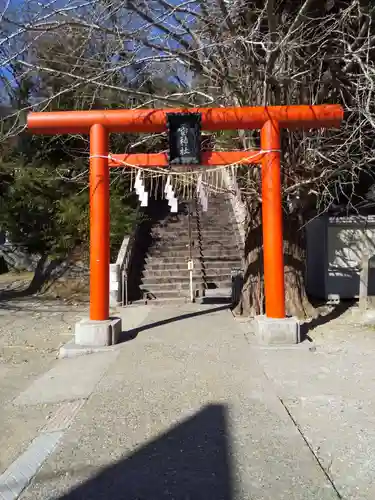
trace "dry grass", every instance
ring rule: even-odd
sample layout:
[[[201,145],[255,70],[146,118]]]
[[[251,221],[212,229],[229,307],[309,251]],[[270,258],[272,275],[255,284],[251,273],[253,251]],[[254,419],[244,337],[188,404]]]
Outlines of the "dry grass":
[[[25,271],[26,272],[10,272],[2,274],[0,274],[0,287],[4,284],[12,284],[13,282],[24,281],[31,281],[33,274],[34,273]]]
[[[44,299],[60,299],[65,301],[63,302],[88,302],[89,298],[89,281],[88,277],[73,278],[65,277],[45,285],[42,290],[37,296]],[[0,291],[9,292],[15,299],[18,293],[21,295],[27,288],[33,277],[33,272],[24,272],[18,273],[14,272],[11,272],[0,275]]]
[[[79,302],[89,302],[89,280],[86,276],[81,278],[69,278],[62,280],[58,280],[51,284],[46,291],[40,294],[47,298],[61,299],[68,302],[70,301]]]

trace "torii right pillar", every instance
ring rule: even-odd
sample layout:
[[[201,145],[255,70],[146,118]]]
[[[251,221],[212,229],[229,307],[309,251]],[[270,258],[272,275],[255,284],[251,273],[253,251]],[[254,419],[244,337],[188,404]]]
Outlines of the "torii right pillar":
[[[258,341],[263,344],[297,344],[300,340],[300,325],[296,318],[286,317],[285,306],[284,274],[283,239],[283,226],[280,167],[280,127],[278,121],[270,119],[264,123],[261,129],[261,149],[265,152],[262,158],[261,166],[262,178],[262,217],[263,239],[264,278],[265,296],[265,310],[266,314],[255,318],[255,330]]]

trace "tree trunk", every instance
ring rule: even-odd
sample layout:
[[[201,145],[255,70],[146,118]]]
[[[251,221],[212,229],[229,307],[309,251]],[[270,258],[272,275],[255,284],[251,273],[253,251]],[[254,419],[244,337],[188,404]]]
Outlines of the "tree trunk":
[[[233,311],[235,315],[242,315],[252,317],[263,313],[263,264],[262,241],[262,227],[260,221],[260,211],[249,218],[250,219],[247,230],[245,246],[244,259],[245,267],[244,272],[242,292],[238,303],[234,305]]]
[[[49,260],[47,255],[42,255],[39,260],[35,270],[34,275],[28,287],[25,291],[28,294],[35,294],[41,291],[48,283],[61,277],[66,270],[68,265],[68,261],[64,261],[60,259]]]
[[[306,238],[304,225],[305,221],[301,214],[293,213],[284,218],[283,233],[284,231],[284,257],[285,289],[286,312],[288,315],[295,316],[301,319],[308,317],[316,317],[316,311],[310,302],[307,295],[305,286],[306,264]]]
[[[308,299],[305,287],[306,245],[305,231],[303,227],[304,221],[300,214],[288,214],[284,221],[284,262],[286,314],[300,318],[315,317],[317,312]],[[234,308],[234,314],[252,317],[264,313],[264,290],[263,267],[262,236],[262,227],[260,221],[260,212],[252,218],[248,228],[245,250],[245,259],[246,263],[242,293],[239,301]]]

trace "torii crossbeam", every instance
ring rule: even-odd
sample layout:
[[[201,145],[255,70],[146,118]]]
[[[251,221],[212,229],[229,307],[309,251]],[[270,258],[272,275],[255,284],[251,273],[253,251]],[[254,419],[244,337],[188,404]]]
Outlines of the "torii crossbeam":
[[[285,318],[284,272],[280,164],[280,129],[338,128],[343,118],[343,110],[340,105],[289,106],[166,109],[105,110],[29,113],[27,122],[28,128],[34,134],[89,134],[90,138],[90,320],[108,320],[109,316],[109,166],[119,166],[116,160],[124,161],[141,166],[160,166],[168,164],[165,154],[135,155],[113,155],[110,159],[108,148],[108,137],[111,132],[148,133],[162,132],[167,130],[167,113],[176,112],[200,113],[202,130],[212,131],[240,129],[261,129],[261,154],[254,152],[215,152],[203,153],[203,165],[222,165],[241,162],[246,164],[261,163],[262,169],[262,212],[266,316],[270,318]]]

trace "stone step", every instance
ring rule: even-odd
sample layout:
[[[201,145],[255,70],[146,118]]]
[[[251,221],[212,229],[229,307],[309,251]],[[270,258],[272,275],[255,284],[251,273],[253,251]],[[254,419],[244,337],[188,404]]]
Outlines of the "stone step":
[[[191,231],[191,235],[193,239],[198,239],[198,237],[207,239],[212,238],[218,240],[233,240],[231,239],[237,235],[237,229],[222,227],[224,228],[199,231]],[[155,242],[160,241],[167,241],[182,242],[189,241],[189,233],[187,230],[186,232],[176,233],[166,233],[155,235]]]
[[[223,235],[223,231],[227,231],[231,234],[236,232],[237,228],[233,225],[222,225],[217,226],[212,224],[208,227],[201,227],[199,232],[197,228],[192,228],[191,233],[194,235],[198,234],[209,235],[215,235],[219,234]],[[171,228],[159,230],[152,230],[151,236],[155,238],[162,238],[169,235],[172,239],[178,236],[183,236],[188,235],[188,227],[177,230]]]
[[[195,248],[199,248],[199,245],[202,244],[205,246],[213,244],[223,246],[230,245],[237,248],[237,240],[236,235],[232,234],[229,235],[224,232],[224,237],[223,235],[211,236],[208,237],[202,236],[201,239],[197,235],[192,237],[192,243]],[[188,236],[181,238],[162,238],[164,239],[154,241],[150,247],[150,249],[165,249],[169,248],[175,250],[183,250],[189,247],[189,240]]]
[[[179,303],[190,302],[190,294],[189,289],[183,290],[148,290],[144,289],[145,298],[142,300],[136,301],[136,303],[145,303],[145,302],[154,304],[161,303],[166,305],[169,301],[174,304]],[[218,302],[231,303],[231,289],[227,288],[218,288],[216,289],[206,289],[204,297],[197,298],[196,301],[200,303],[213,303]]]
[[[190,220],[194,221],[198,219],[202,221],[213,219],[220,221],[235,220],[235,216],[232,210],[228,210],[224,208],[224,209],[220,210],[210,211],[206,213],[200,213],[198,216],[194,213]],[[189,218],[188,215],[183,215],[177,220],[164,219],[156,222],[159,226],[168,225],[178,225],[187,222]]]
[[[172,282],[162,282],[142,283],[140,287],[141,290],[147,290],[156,294],[156,292],[168,290],[172,291],[177,292],[178,295],[181,290],[189,290],[190,286],[189,280],[183,281],[182,282],[180,278],[179,281]],[[212,289],[219,288],[227,288],[231,286],[231,281],[227,279],[226,281],[218,281],[216,285],[214,281],[209,282],[209,281],[204,282]],[[200,288],[203,280],[193,280],[193,288]]]
[[[202,252],[206,255],[214,253],[221,257],[224,252],[224,256],[229,253],[231,254],[235,253],[237,259],[242,256],[243,252],[240,255],[240,248],[234,238],[230,241],[226,241],[224,244],[217,240],[193,240],[193,244],[191,250],[193,258],[199,258]],[[150,255],[160,256],[169,254],[178,255],[188,258],[190,251],[188,245],[174,245],[167,242],[162,245],[157,246],[153,245],[149,247],[147,253]]]
[[[198,216],[195,212],[192,215],[191,219],[195,221],[198,217],[201,220],[207,220],[211,218],[215,218],[215,220],[226,220],[230,219],[234,220],[235,218],[233,211],[231,207],[219,207],[219,208],[211,210],[207,212],[200,212]],[[180,214],[177,219],[166,218],[157,222],[158,225],[177,225],[183,223],[189,219],[188,214]]]
[[[207,240],[211,239],[221,241],[232,241],[237,235],[237,231],[233,231],[233,228],[230,229],[226,228],[221,228],[223,229],[212,231],[192,231],[191,234],[193,240],[197,240],[200,238]],[[187,231],[184,233],[170,233],[156,234],[152,235],[152,241],[156,244],[168,241],[177,244],[175,245],[189,243],[189,234]]]
[[[213,225],[217,227],[228,226],[232,226],[236,224],[235,219],[230,219],[226,218],[224,219],[220,219],[213,217],[206,220],[200,219],[199,224],[200,222],[200,227],[207,228],[211,227]],[[154,230],[163,231],[178,231],[185,230],[188,226],[188,222],[187,220],[182,223],[176,224],[154,225],[153,228]],[[197,227],[197,221],[191,220],[191,225],[193,229]]]
[[[196,218],[193,219],[193,220],[195,224],[198,219],[202,225],[210,223],[221,224],[226,223],[226,224],[230,223],[234,223],[236,220],[234,216],[230,214],[223,214],[217,213],[219,214],[212,214],[206,215],[202,217]]]
[[[149,302],[152,303],[157,300],[165,300],[169,299],[175,301],[189,301],[190,296],[190,292],[189,288],[185,289],[163,290],[140,288],[143,290],[145,299]],[[215,289],[205,289],[205,297],[197,300],[200,302],[205,303],[218,301],[229,302],[231,301],[231,289],[229,293],[227,288],[219,288]],[[194,292],[196,289],[194,287]]]
[[[148,254],[145,260],[147,264],[158,263],[183,263],[188,261],[188,256],[184,256],[180,254],[174,255],[165,254],[157,256]],[[230,261],[234,261],[239,258],[239,252],[234,251],[230,253],[223,252],[221,253],[217,252],[213,252],[211,255],[209,252],[203,254],[203,262],[218,261],[226,262]],[[195,260],[199,260],[197,256]]]
[[[233,209],[231,204],[229,200],[215,200],[209,196],[208,201],[208,208],[207,212],[203,211],[201,204],[198,204],[198,208],[200,213],[208,213],[212,211],[220,211],[225,210],[232,211]],[[181,206],[179,211],[176,215],[179,217],[184,217],[188,215],[188,207],[184,211]],[[173,215],[172,217],[169,213],[166,219],[173,219]],[[192,211],[196,214],[196,207],[194,206]]]
[[[217,225],[226,224],[231,224],[235,222],[236,220],[234,216],[229,214],[223,214],[217,213],[219,214],[211,214],[196,218],[193,219],[193,223],[196,224],[198,220],[201,225],[207,225],[213,223]]]
[[[229,210],[233,210],[232,206],[229,200],[215,200],[210,197],[208,199],[208,212],[215,210],[225,209]],[[173,220],[176,216],[181,217],[187,216],[189,210],[187,206],[185,210],[180,204],[179,208],[179,212],[176,214],[172,214],[170,213],[164,218],[169,219],[169,218]],[[198,209],[200,213],[204,213],[201,204],[198,204]],[[195,204],[192,208],[193,213],[197,212]]]
[[[228,303],[228,304],[232,302],[232,288],[219,288],[217,289],[206,289],[204,296],[197,299],[197,302],[202,304],[217,303]]]
[[[190,219],[193,224],[198,220],[203,223],[214,220],[215,222],[220,223],[224,222],[235,221],[236,219],[233,212],[218,211],[217,213],[208,213],[197,217],[195,215]],[[155,222],[155,226],[160,227],[176,227],[181,226],[188,223],[189,218],[188,216],[184,216],[175,221],[171,220],[163,220]]]
[[[190,298],[188,296],[184,296],[174,297],[166,296],[168,297],[149,298],[141,299],[131,302],[132,307],[133,306],[138,306],[146,304],[152,304],[153,306],[157,306],[176,305],[188,303],[190,302]]]
[[[214,224],[217,226],[234,224],[237,220],[235,218],[214,216],[212,217],[208,217],[203,219],[199,218],[199,222],[201,226],[208,226]],[[177,222],[179,223],[171,223],[169,224],[165,223],[163,224],[157,223],[153,225],[153,228],[163,230],[169,229],[173,228],[175,230],[182,229],[188,226],[188,219]],[[197,227],[198,219],[191,219],[191,227]]]
[[[223,229],[223,230],[214,232],[206,233],[191,233],[192,241],[199,242],[199,241],[206,242],[215,242],[224,244],[230,242],[235,242],[238,240],[238,236],[236,232],[230,230]],[[189,237],[188,232],[180,235],[172,234],[165,234],[159,237],[153,238],[152,241],[153,241],[152,246],[155,247],[168,244],[169,245],[183,246],[189,244]]]
[[[155,270],[161,271],[166,270],[171,270],[173,273],[177,270],[182,270],[187,269],[187,260],[177,260],[170,262],[164,262],[159,259],[155,259],[146,263],[146,270],[151,272]],[[233,268],[241,268],[242,264],[241,259],[235,259],[231,260],[225,260],[227,261],[220,260],[204,261],[205,268],[207,273],[211,273],[211,269],[217,269],[220,265],[220,267],[224,273],[227,269],[229,270]],[[195,262],[195,267],[201,266],[200,262]]]
[[[229,285],[227,286],[223,286],[219,288],[215,289],[206,289],[205,292],[205,296],[208,297],[220,296],[224,297],[227,296],[231,296],[232,290],[231,286]]]
[[[151,290],[145,287],[140,287],[146,297],[148,296],[148,299],[153,302],[153,300],[158,299],[168,299],[183,298],[188,299],[190,294],[189,289],[175,289],[157,290],[155,289]]]
[[[147,267],[143,272],[143,278],[146,279],[152,278],[167,277],[173,279],[177,276],[180,278],[184,276],[189,276],[189,272],[186,265],[184,268],[178,269],[174,266],[166,269],[151,269]],[[206,274],[209,279],[214,279],[217,277],[230,277],[230,272],[232,268],[229,266],[225,267],[211,267],[206,270]],[[202,276],[202,272],[200,264],[195,264],[193,275],[201,277]]]
[[[232,244],[232,245],[228,247],[224,246],[212,244],[202,249],[203,257],[211,257],[232,256],[237,257],[238,253],[238,248]],[[189,249],[186,248],[182,250],[176,250],[172,247],[171,249],[167,247],[163,249],[159,249],[151,248],[147,255],[151,257],[182,257],[188,259],[190,255]],[[199,258],[200,255],[199,248],[195,247],[192,253],[193,258]]]
[[[164,287],[164,285],[171,287],[180,286],[184,288],[186,284],[188,287],[190,279],[188,275],[179,275],[177,276],[152,276],[142,279],[142,286],[148,287],[159,286],[159,285]],[[230,286],[231,282],[230,275],[217,275],[215,276],[207,275],[205,279],[205,283],[219,283],[226,286]],[[202,282],[203,278],[201,274],[199,275],[193,275],[193,282]]]
[[[183,242],[173,240],[167,241],[161,241],[156,243],[151,246],[149,250],[150,252],[159,251],[166,251],[170,250],[175,252],[182,251],[189,251],[189,241]],[[216,240],[208,241],[210,240],[205,240],[203,247],[204,248],[211,243],[219,248],[223,248],[229,247],[238,249],[232,237],[227,239],[218,241]],[[194,252],[200,249],[199,243],[199,239],[193,239],[192,242],[193,243],[192,248],[193,252]],[[207,248],[211,248],[211,244],[210,246]]]

